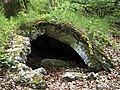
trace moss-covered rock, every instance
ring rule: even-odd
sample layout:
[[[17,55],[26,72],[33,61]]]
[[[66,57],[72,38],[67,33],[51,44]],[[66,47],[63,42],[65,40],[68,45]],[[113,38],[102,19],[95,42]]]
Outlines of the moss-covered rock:
[[[39,66],[43,66],[47,68],[47,69],[51,68],[55,68],[54,67],[58,69],[62,68],[60,67],[68,68],[72,67],[77,66],[75,61],[66,61],[58,59],[44,59],[41,61],[41,65]]]
[[[8,58],[12,58],[13,60],[17,60],[23,63],[26,63],[27,57],[26,56],[31,53],[31,48],[30,50],[31,46],[30,48],[30,42],[29,38],[18,35],[14,35],[16,36],[13,38],[13,41],[11,41],[11,48],[6,50],[6,54]]]
[[[29,38],[30,38],[31,41],[36,39],[36,37],[38,37],[40,35],[44,34],[48,35],[48,36],[58,40],[67,44],[71,46],[81,57],[87,66],[93,71],[98,71],[104,69],[107,71],[110,71],[110,67],[113,65],[110,63],[110,61],[98,47],[96,47],[96,46],[83,30],[75,27],[70,24],[66,23],[63,23],[55,21],[54,22],[50,21],[46,21],[36,20],[37,21],[30,22],[26,24],[21,25],[21,27],[19,29],[19,34],[23,35]]]
[[[41,74],[41,69],[44,69],[42,68],[41,68],[33,70],[29,67],[22,63],[20,63],[16,61],[14,62],[17,62],[14,67],[18,68],[16,70],[18,71],[15,71],[19,73],[16,74],[16,76],[18,80],[18,81],[22,82],[35,89],[41,89],[42,87],[42,89],[46,88],[46,82],[44,80],[42,72]]]

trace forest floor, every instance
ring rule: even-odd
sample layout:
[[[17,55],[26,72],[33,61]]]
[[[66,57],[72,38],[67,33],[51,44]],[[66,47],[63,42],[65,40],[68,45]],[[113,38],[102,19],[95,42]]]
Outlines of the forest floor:
[[[115,68],[113,69],[111,69],[111,73],[108,73],[104,71],[101,71],[97,73],[98,75],[96,80],[90,79],[75,80],[70,82],[64,81],[62,80],[62,76],[65,70],[63,70],[63,69],[59,71],[57,70],[50,72],[49,71],[47,75],[45,75],[45,81],[46,81],[48,86],[46,90],[120,90],[120,37],[114,37],[116,38],[111,38],[113,41],[117,46],[117,48],[113,49],[110,47],[106,48],[105,51],[106,55],[110,56],[111,58],[112,56],[112,63],[114,64]],[[12,79],[9,79],[8,74],[10,74],[9,70],[4,69],[2,72],[3,76],[0,76],[0,90],[36,90],[28,87],[22,86],[22,84],[18,83],[16,83],[16,81]]]

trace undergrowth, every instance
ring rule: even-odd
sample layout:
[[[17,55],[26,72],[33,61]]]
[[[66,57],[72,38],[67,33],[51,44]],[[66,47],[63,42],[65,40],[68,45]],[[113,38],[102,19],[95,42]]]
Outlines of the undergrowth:
[[[81,29],[82,27],[84,31],[86,31],[90,38],[94,41],[95,41],[96,45],[99,46],[105,47],[106,45],[110,44],[110,40],[108,36],[109,35],[108,31],[109,33],[108,29],[109,31],[109,23],[107,18],[100,18],[100,17],[96,15],[92,16],[85,16],[83,12],[81,12],[79,5],[72,4],[68,2],[63,2],[65,3],[59,6],[54,8],[54,11],[52,11],[51,16],[52,19],[58,20],[70,23],[77,27]],[[77,8],[77,11],[74,9]]]
[[[4,54],[5,49],[8,43],[10,35],[10,33],[12,33],[13,29],[15,29],[13,24],[12,26],[12,23],[9,21],[7,20],[9,19],[5,18],[5,17],[0,11],[0,68],[4,68],[2,67],[6,68],[11,66],[12,64],[12,60],[7,59]]]

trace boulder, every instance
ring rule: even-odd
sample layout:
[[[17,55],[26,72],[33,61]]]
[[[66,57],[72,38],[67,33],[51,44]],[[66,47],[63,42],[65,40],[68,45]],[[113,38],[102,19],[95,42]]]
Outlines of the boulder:
[[[57,59],[45,59],[41,60],[41,66],[47,67],[47,69],[54,67],[58,69],[62,68],[60,67],[68,68],[72,67],[77,66],[75,62],[76,61],[68,61]]]
[[[42,75],[47,73],[45,69],[43,67],[33,70],[29,67],[24,64],[19,62],[20,61],[15,61],[14,64],[15,65],[11,67],[11,70],[16,72],[15,76],[16,74],[16,76],[11,77],[13,78],[17,78],[17,81],[24,83],[26,85],[31,87],[35,89],[45,89],[47,86],[46,82],[44,80],[44,76]]]

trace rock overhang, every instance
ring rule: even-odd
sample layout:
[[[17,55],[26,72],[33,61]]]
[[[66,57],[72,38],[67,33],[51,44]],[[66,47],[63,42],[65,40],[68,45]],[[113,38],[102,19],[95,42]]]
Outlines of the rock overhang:
[[[61,22],[53,21],[36,20],[36,21],[31,22],[21,25],[19,29],[19,34],[27,37],[32,41],[36,39],[39,36],[44,34],[57,40],[67,44],[71,46],[82,58],[85,63],[90,69],[94,71],[98,71],[104,69],[109,71],[109,68],[113,65],[109,62],[111,61],[104,55],[103,56],[103,52],[99,49],[100,48],[96,46],[88,36],[82,29],[77,28],[70,24]],[[107,65],[108,64],[110,65]]]
[[[45,88],[46,85],[42,76],[43,76],[41,71],[44,71],[40,69],[42,68],[36,70],[32,70],[30,67],[26,66],[27,56],[28,55],[31,53],[31,44],[30,42],[34,40],[38,37],[44,35],[46,35],[59,41],[69,45],[73,50],[77,52],[77,54],[81,57],[84,62],[88,67],[90,70],[95,72],[101,70],[105,69],[103,70],[109,71],[112,66],[111,62],[110,61],[99,48],[100,47],[96,47],[96,46],[84,32],[80,29],[73,26],[74,25],[58,22],[53,21],[55,22],[37,20],[37,21],[30,22],[25,24],[23,24],[18,28],[18,32],[14,35],[13,39],[11,42],[11,48],[6,50],[6,56],[8,56],[9,60],[15,60],[16,66],[14,67],[17,67],[19,71],[18,72],[18,76],[23,80],[28,79],[26,80],[29,80],[28,84],[35,86],[35,87],[32,88]],[[30,80],[29,76],[31,76],[32,74],[32,78]],[[26,77],[27,75],[27,78]]]
[[[27,62],[27,65],[33,68],[37,68],[41,66],[42,66],[48,69],[53,66],[61,68],[64,67],[86,67],[87,69],[87,64],[86,66],[82,59],[76,51],[69,45],[55,39],[44,34],[45,35],[38,36],[35,40],[31,41],[31,54],[30,54],[26,57],[28,58]]]

